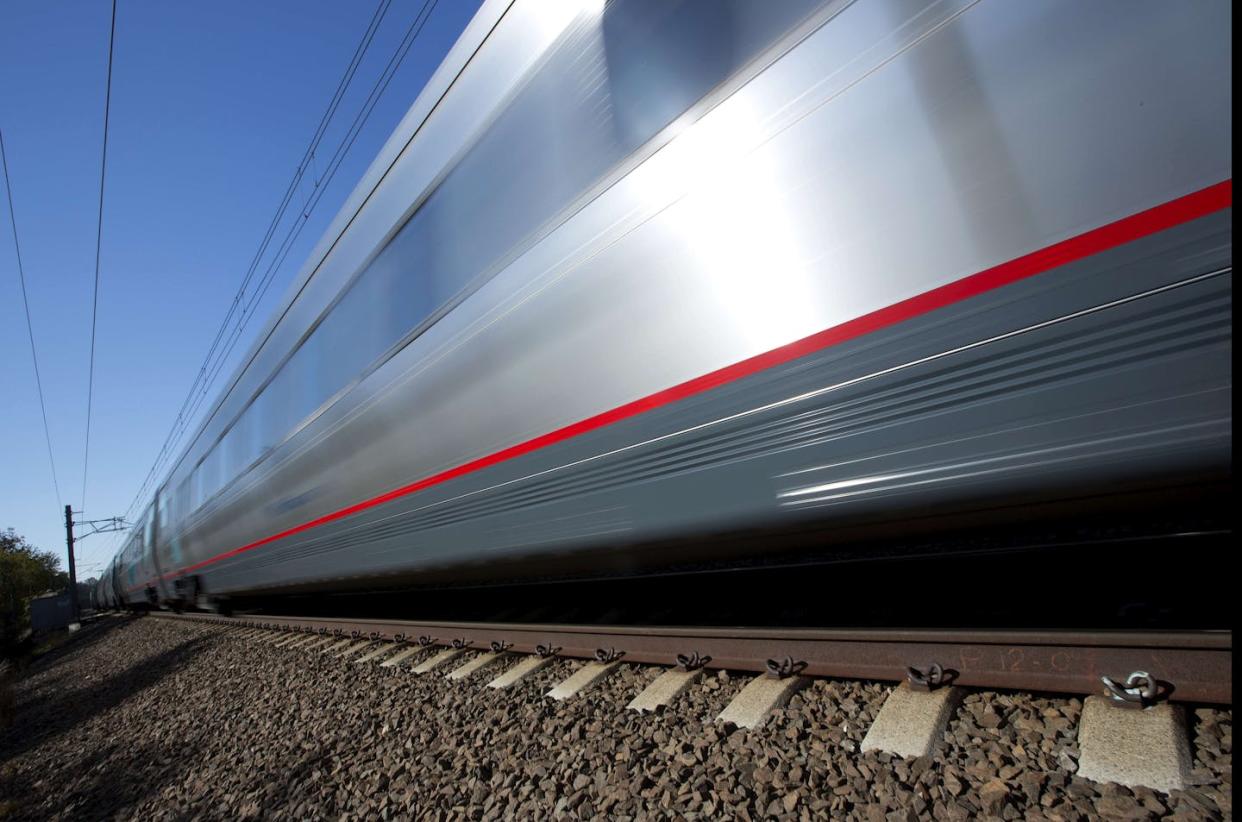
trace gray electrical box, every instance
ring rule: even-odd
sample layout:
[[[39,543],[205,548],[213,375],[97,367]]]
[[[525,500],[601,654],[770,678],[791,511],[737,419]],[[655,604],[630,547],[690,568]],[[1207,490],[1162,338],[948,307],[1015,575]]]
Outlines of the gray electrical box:
[[[72,617],[71,601],[69,591],[58,594],[46,594],[32,599],[30,603],[31,623],[32,630],[36,632],[53,630],[65,627],[70,624]]]

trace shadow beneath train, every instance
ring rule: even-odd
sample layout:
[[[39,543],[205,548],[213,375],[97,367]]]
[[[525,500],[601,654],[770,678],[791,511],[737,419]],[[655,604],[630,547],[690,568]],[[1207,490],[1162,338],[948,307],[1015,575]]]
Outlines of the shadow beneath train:
[[[135,807],[159,795],[170,785],[183,778],[193,761],[194,753],[171,741],[138,741],[118,735],[106,744],[67,758],[56,767],[40,771],[7,771],[0,761],[0,809],[4,809],[6,822],[22,820],[42,820],[50,817],[83,820],[106,820],[130,817]],[[97,762],[125,762],[122,768],[99,768]]]
[[[141,659],[125,669],[105,678],[70,681],[70,676],[62,675],[39,683],[39,697],[17,703],[13,725],[0,733],[0,763],[22,755],[50,737],[71,732],[80,725],[113,708],[129,697],[161,681],[187,664],[210,636],[198,636],[152,656]],[[43,780],[56,779],[56,774],[47,774]]]
[[[37,688],[43,693],[58,693],[77,684],[73,675],[67,671],[55,672],[64,662],[72,659],[111,635],[132,625],[132,619],[120,620],[110,620],[84,624],[81,631],[61,638],[59,644],[43,652],[37,652],[38,647],[50,641],[57,642],[57,637],[44,637],[32,642],[20,653],[8,657],[5,661],[9,665],[8,680],[0,686],[8,689],[7,694],[0,693],[0,699],[7,696],[10,702],[14,701],[15,689],[22,681],[37,678]],[[0,738],[9,723],[4,717],[0,717]]]

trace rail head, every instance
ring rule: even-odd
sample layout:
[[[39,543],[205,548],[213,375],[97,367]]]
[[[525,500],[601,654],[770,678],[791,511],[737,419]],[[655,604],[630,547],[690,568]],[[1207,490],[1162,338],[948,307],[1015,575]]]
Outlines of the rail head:
[[[393,642],[416,635],[431,638],[431,644],[483,648],[498,644],[514,652],[535,654],[546,648],[557,648],[557,656],[593,660],[604,647],[624,651],[627,662],[677,666],[679,658],[706,659],[705,667],[762,673],[770,670],[773,660],[792,660],[806,675],[891,681],[907,680],[910,669],[938,666],[956,685],[1079,694],[1102,693],[1102,678],[1123,679],[1133,671],[1146,671],[1165,684],[1169,698],[1178,702],[1232,703],[1232,631],[1059,631],[861,630],[569,625],[381,620],[262,615],[258,617],[153,612],[157,616],[231,626],[254,626],[279,630],[373,637]]]

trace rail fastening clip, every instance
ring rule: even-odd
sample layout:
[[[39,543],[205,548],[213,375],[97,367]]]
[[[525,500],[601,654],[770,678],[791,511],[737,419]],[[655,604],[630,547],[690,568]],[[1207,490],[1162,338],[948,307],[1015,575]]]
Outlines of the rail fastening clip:
[[[1158,679],[1145,671],[1134,671],[1121,683],[1108,676],[1101,676],[1101,680],[1105,687],[1110,704],[1116,707],[1140,710],[1154,705],[1169,692],[1168,688],[1162,688]]]

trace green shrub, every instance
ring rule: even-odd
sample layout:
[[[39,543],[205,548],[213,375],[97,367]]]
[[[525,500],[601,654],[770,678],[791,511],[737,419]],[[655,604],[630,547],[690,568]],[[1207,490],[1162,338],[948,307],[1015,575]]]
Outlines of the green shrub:
[[[50,552],[40,551],[11,529],[0,531],[0,659],[13,648],[29,627],[29,598],[51,590],[59,590],[67,587],[67,575],[60,570],[60,557]]]

